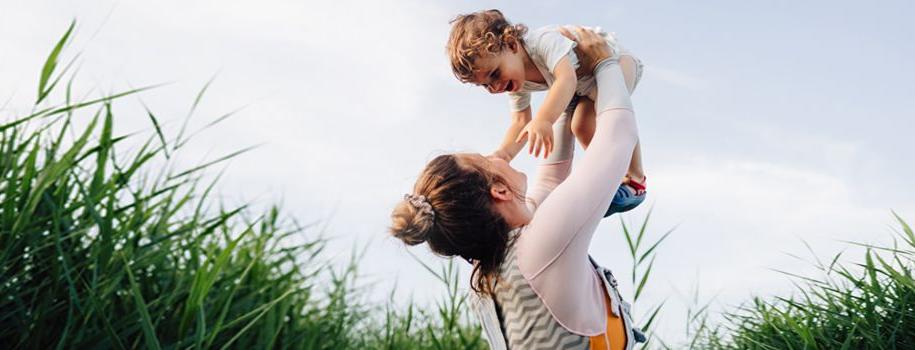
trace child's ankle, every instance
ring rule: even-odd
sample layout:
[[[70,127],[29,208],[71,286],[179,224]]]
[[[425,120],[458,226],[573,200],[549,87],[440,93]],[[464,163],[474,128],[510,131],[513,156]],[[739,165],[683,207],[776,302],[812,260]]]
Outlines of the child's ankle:
[[[643,185],[644,185],[647,178],[644,174],[627,174],[626,177],[627,180],[633,182]]]

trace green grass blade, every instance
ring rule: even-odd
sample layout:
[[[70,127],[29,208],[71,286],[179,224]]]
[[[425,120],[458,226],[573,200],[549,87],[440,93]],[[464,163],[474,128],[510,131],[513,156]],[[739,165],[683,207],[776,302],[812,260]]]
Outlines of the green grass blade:
[[[141,317],[141,324],[147,349],[151,349],[160,350],[161,348],[154,329],[147,307],[146,303],[131,271],[128,260],[121,254],[122,261],[124,264],[124,268],[127,274],[135,304]]]
[[[42,68],[38,88],[38,97],[35,103],[36,105],[44,99],[50,91],[48,87],[48,81],[53,73],[57,65],[59,55],[68,41],[72,32],[77,22],[74,19],[70,24],[64,35],[61,37],[48,56]]]

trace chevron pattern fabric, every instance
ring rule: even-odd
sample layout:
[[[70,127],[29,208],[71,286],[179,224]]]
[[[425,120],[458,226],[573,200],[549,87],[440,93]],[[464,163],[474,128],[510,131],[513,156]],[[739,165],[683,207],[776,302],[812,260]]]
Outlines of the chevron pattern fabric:
[[[520,272],[516,260],[515,248],[513,244],[506,252],[506,257],[499,272],[499,279],[494,290],[495,300],[501,310],[500,315],[501,323],[508,347],[512,349],[580,349],[584,350],[589,349],[589,338],[569,332],[556,321]]]

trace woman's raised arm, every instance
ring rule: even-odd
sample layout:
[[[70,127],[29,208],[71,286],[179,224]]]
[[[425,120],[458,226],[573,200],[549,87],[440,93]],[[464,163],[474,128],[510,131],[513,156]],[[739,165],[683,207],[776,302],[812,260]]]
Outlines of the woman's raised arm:
[[[553,124],[554,149],[548,158],[539,163],[534,180],[527,195],[527,204],[529,209],[534,212],[555,187],[565,180],[570,173],[574,150],[574,138],[570,130],[571,115],[565,113]],[[613,53],[600,35],[591,30],[580,27],[575,28],[578,36],[573,35],[567,28],[559,28],[562,34],[577,43],[575,50],[579,60],[580,66],[577,73],[581,75],[589,75],[593,74],[595,66],[599,63],[611,57]]]
[[[533,218],[517,242],[519,268],[560,323],[573,332],[585,335],[593,335],[603,331],[600,326],[606,324],[605,309],[593,307],[604,304],[600,284],[588,260],[588,249],[593,235],[628,167],[637,139],[636,124],[623,73],[617,59],[596,60],[597,99],[596,104],[597,119],[596,130],[591,143],[574,170],[543,200]],[[582,39],[590,40],[591,33],[579,33]]]

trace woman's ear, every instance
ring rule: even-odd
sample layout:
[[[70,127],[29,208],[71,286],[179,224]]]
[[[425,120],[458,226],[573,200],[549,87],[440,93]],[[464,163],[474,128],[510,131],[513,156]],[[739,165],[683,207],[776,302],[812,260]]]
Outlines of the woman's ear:
[[[491,196],[495,199],[505,201],[510,201],[514,199],[514,195],[513,195],[511,190],[506,185],[497,182],[492,185],[490,190]]]

